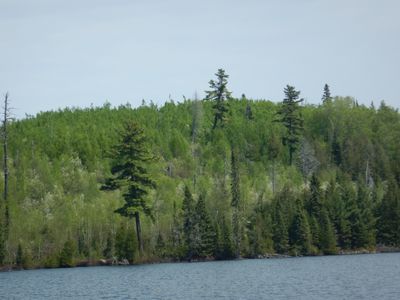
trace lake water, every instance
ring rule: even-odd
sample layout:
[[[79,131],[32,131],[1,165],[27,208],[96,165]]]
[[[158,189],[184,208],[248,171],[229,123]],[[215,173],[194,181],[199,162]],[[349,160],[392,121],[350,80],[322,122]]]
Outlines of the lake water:
[[[132,266],[34,270],[0,273],[0,299],[7,299],[174,299],[371,299],[400,299],[400,253],[359,255],[248,260],[192,263],[174,263]]]

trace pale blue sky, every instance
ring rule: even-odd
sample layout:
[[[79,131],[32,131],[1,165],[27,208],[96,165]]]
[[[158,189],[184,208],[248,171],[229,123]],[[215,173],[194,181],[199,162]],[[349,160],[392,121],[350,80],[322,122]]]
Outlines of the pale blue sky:
[[[383,99],[392,106],[400,107],[400,0],[248,0],[244,1],[212,0],[191,1],[177,0],[84,0],[79,1],[35,0],[0,0],[0,94],[9,91],[15,115],[19,117],[41,111],[71,106],[87,107],[91,105],[102,105],[107,99],[114,105],[129,102],[134,106],[139,105],[143,98],[161,104],[170,97],[181,102],[183,94],[190,99],[196,90],[201,98],[218,68],[224,68],[230,76],[229,87],[238,98],[243,92],[250,98],[281,101],[285,84],[294,85],[309,103],[319,103],[323,86],[327,81],[334,95],[353,96],[361,103],[370,104],[373,99],[376,104]]]

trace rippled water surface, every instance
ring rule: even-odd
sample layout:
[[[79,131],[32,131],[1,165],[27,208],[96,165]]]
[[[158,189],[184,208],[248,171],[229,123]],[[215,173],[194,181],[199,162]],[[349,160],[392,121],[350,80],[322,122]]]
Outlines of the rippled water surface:
[[[159,264],[135,266],[78,268],[68,269],[37,270],[0,273],[0,299],[7,299],[141,299],[400,299],[400,253],[386,254],[315,257],[231,261],[219,262],[184,263]]]

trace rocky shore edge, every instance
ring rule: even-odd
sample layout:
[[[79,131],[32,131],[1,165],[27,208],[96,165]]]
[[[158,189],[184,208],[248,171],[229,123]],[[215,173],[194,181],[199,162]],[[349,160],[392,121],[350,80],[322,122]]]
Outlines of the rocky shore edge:
[[[77,262],[74,267],[82,267],[105,266],[126,266],[131,265],[128,260],[124,259],[122,260],[118,260],[114,258],[108,259],[102,259],[90,260],[92,259],[82,260]],[[400,252],[400,247],[382,246],[378,246],[373,250],[364,249],[352,250],[340,250],[336,255],[354,255],[367,254],[390,253],[395,253]],[[283,254],[265,254],[263,255],[258,255],[254,257],[244,257],[238,259],[281,259],[286,258],[301,257]],[[43,269],[46,267],[39,266],[27,269],[13,265],[7,265],[3,266],[0,266],[0,272],[17,271],[22,270]],[[187,260],[161,259],[156,260],[138,263],[133,265],[143,264],[166,263],[188,262]],[[199,262],[215,261],[215,258],[205,258],[203,259],[194,259],[189,262]],[[326,256],[328,255],[316,255],[314,256]]]

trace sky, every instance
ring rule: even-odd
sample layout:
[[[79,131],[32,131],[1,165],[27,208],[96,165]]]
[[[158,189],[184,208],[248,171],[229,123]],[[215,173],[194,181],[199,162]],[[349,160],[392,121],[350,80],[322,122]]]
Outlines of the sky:
[[[377,104],[382,100],[394,107],[400,108],[400,17],[400,0],[209,0],[190,1],[186,0],[68,0],[0,0],[0,93],[2,97],[8,90],[14,115],[18,118],[44,111],[68,107],[101,106],[107,101],[116,106],[128,102],[137,107],[144,99],[161,105],[170,99],[180,102],[184,97],[193,98],[196,93],[201,98],[218,68],[224,68],[229,76],[229,88],[236,98],[244,94],[251,99],[268,99],[277,102],[283,100],[283,88],[288,84],[295,86],[308,103],[319,104],[325,82],[329,84],[333,95],[351,96],[367,106],[373,101]]]

